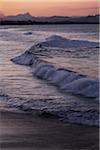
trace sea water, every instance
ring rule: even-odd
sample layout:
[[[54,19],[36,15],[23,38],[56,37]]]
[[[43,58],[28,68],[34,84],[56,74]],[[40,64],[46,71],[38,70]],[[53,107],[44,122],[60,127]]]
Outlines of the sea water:
[[[48,62],[53,64],[55,66],[75,71],[94,79],[99,79],[98,70],[99,61],[98,54],[99,53],[98,46],[98,41],[99,37],[98,33],[98,25],[94,25],[48,25],[14,26],[0,26],[0,94],[1,110],[6,111],[18,111],[16,112],[23,111],[34,110],[49,113],[58,116],[61,120],[75,123],[79,123],[91,125],[98,125],[98,98],[86,98],[79,96],[74,95],[70,93],[62,93],[59,89],[44,81],[35,77],[32,73],[31,67],[27,66],[23,66],[12,63],[14,62],[9,61],[16,56],[20,55],[31,47],[40,43],[44,44],[43,50],[38,48],[34,51],[34,55]],[[54,44],[48,43],[48,39],[51,40],[56,40],[59,36],[66,39],[66,44],[70,46],[61,46],[63,42],[61,39],[58,44],[52,43]]]

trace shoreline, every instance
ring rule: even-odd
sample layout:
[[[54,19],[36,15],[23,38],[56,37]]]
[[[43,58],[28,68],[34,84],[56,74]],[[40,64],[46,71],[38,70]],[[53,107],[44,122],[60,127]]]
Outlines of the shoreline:
[[[52,117],[48,119],[48,116],[37,116],[33,114],[26,114],[7,112],[1,112],[0,133],[0,141],[1,149],[4,150],[20,150],[18,149],[25,150],[52,150],[93,150],[98,150],[99,148],[99,129],[98,127],[94,127],[83,125],[64,123]]]

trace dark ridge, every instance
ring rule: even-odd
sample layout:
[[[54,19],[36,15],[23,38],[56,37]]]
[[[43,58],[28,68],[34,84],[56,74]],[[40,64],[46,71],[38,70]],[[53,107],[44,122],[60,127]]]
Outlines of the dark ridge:
[[[49,21],[43,22],[37,21],[33,21],[29,20],[31,21],[0,21],[0,25],[40,25],[51,24],[49,25],[56,24],[99,24],[99,20],[98,22],[91,21],[93,22],[84,21],[86,22],[82,21],[81,22],[75,21],[59,21],[55,22],[57,21],[51,22],[47,22]]]

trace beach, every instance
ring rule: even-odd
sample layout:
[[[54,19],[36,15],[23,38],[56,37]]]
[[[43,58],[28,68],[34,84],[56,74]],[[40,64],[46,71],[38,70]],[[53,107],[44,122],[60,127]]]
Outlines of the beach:
[[[1,149],[4,150],[98,150],[99,140],[99,129],[98,127],[94,127],[82,125],[78,125],[66,123],[63,123],[56,118],[53,117],[49,118],[46,116],[39,116],[32,114],[23,114],[19,113],[3,112],[2,110],[0,121],[1,121],[0,126],[0,141]]]

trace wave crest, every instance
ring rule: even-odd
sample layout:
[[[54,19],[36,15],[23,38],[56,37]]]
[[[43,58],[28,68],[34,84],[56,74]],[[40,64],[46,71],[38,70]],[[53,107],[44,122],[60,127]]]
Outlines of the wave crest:
[[[32,56],[34,55],[28,52],[26,52],[20,56],[14,58],[12,61],[19,64],[30,65],[31,63],[32,69],[32,73],[36,76],[42,79],[44,79],[48,81],[52,84],[56,86],[61,90],[66,93],[66,92],[68,93],[69,92],[76,95],[80,95],[86,97],[90,97],[94,98],[99,96],[99,81],[95,79],[91,79],[88,77],[69,70],[66,70],[62,68],[57,68],[49,63],[39,59],[35,58],[35,56]]]

